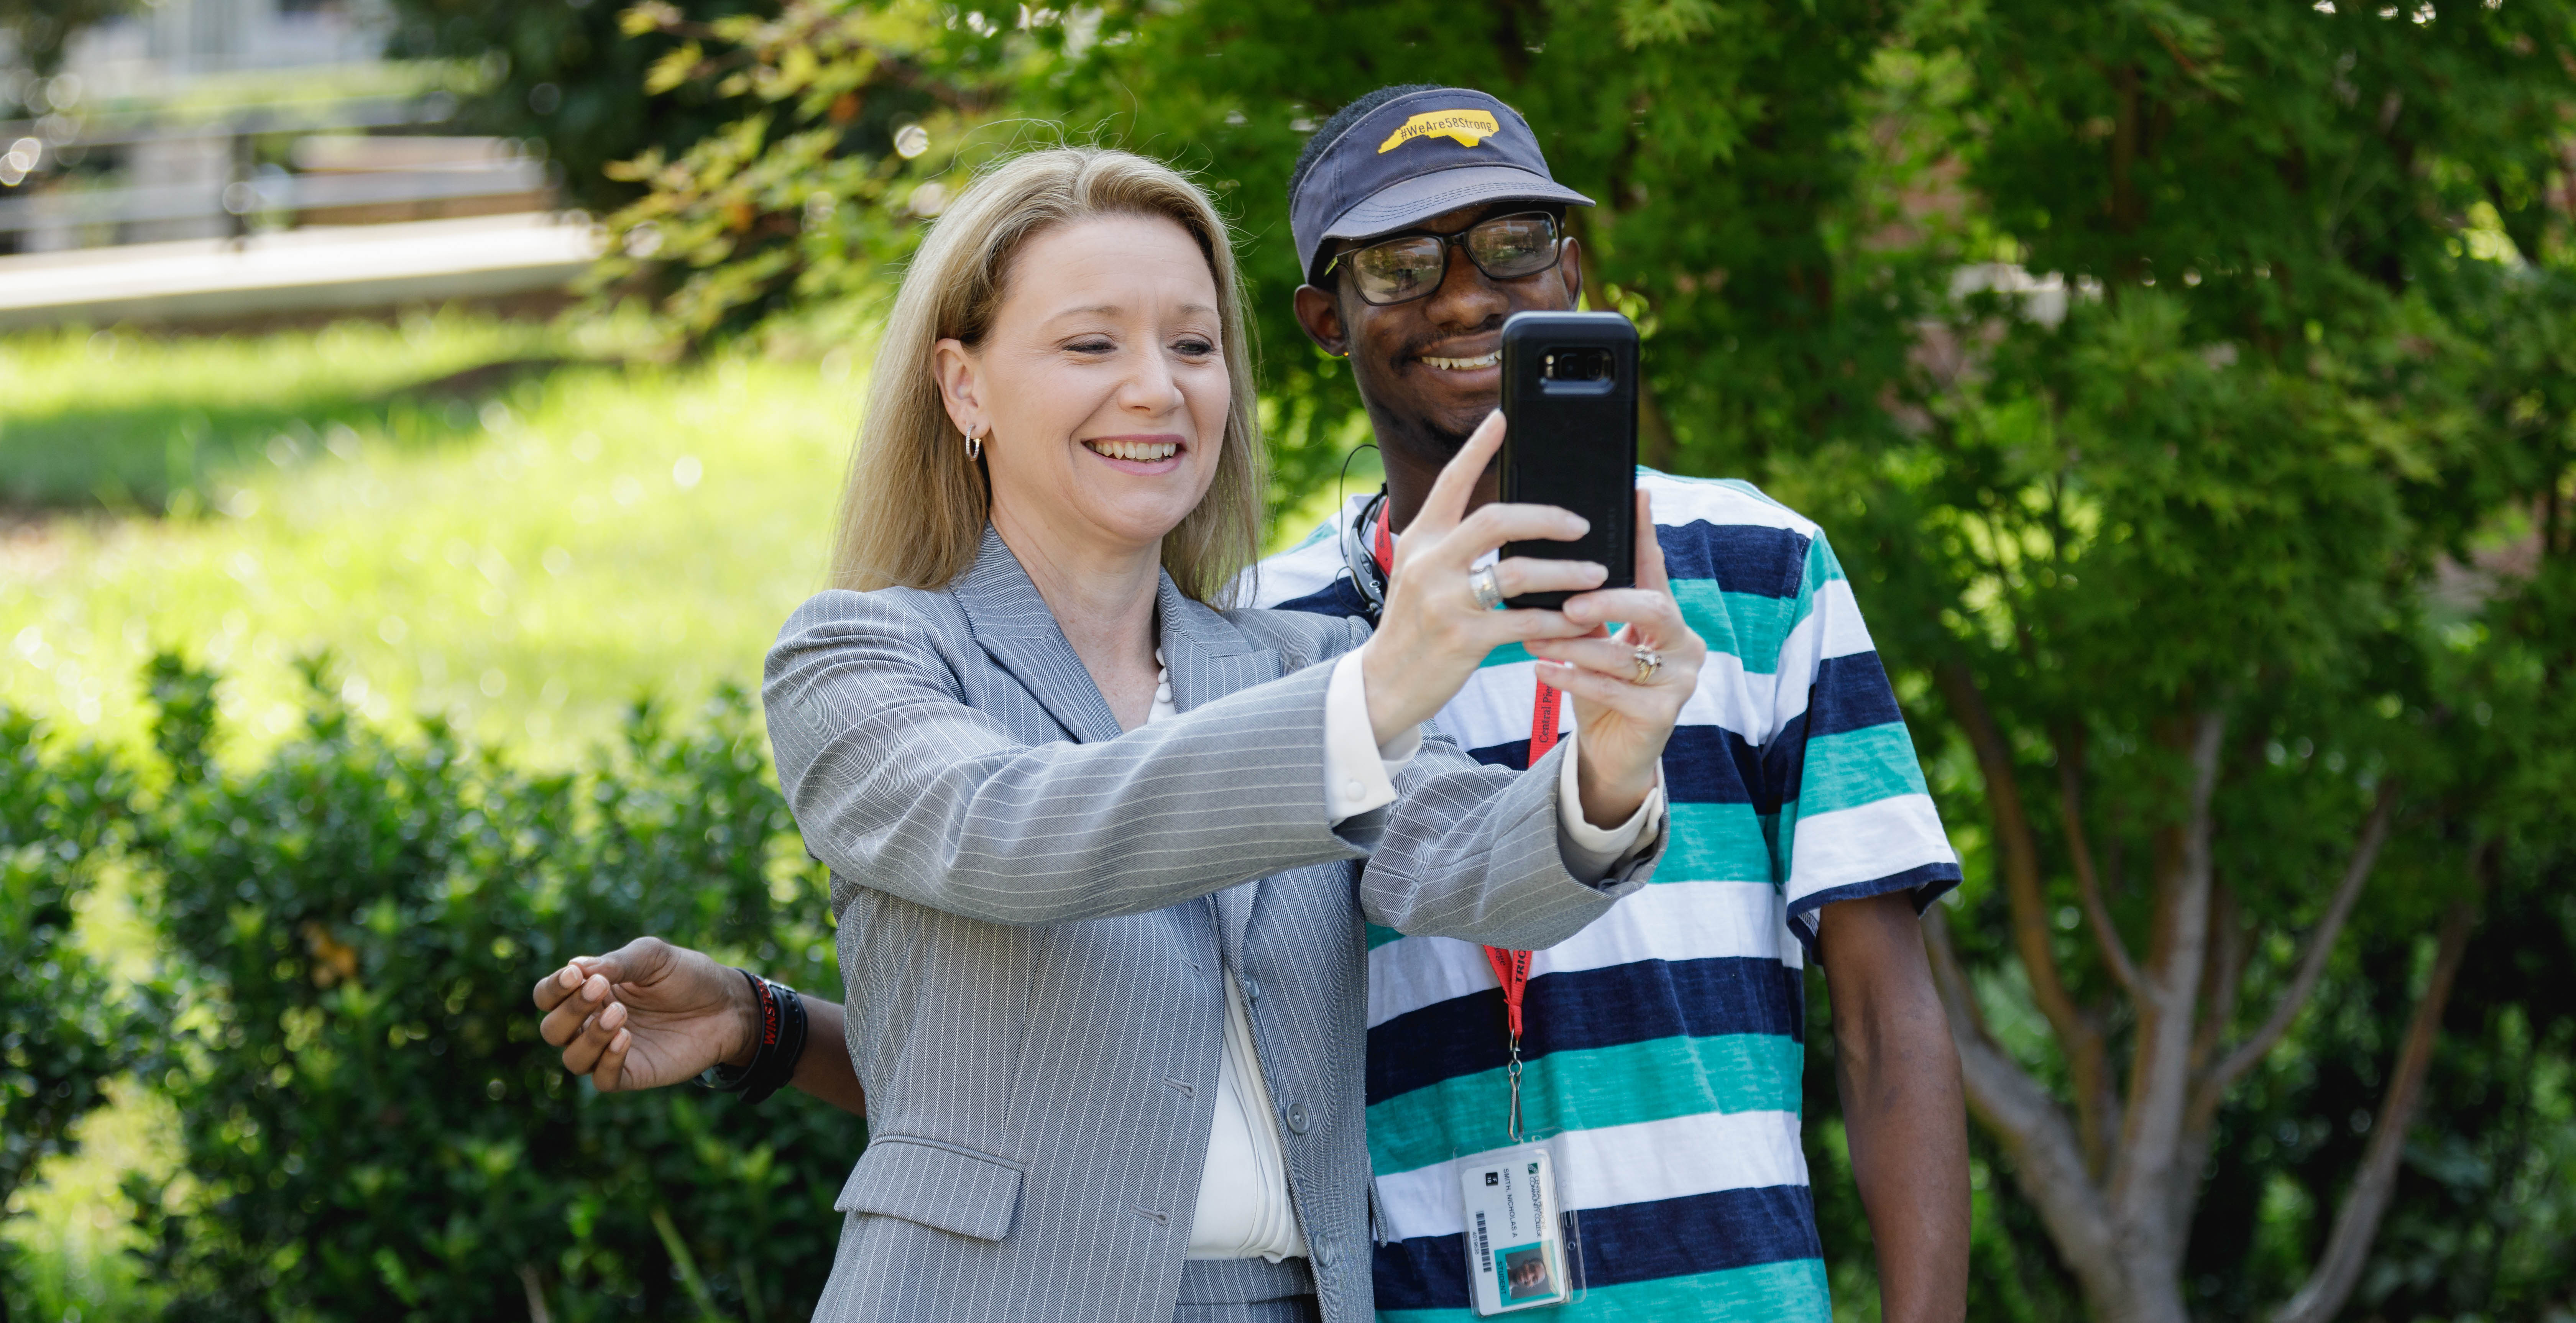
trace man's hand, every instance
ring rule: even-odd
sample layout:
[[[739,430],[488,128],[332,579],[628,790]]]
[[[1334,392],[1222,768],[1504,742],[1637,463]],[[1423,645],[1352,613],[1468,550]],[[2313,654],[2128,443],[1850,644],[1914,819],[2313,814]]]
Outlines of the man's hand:
[[[1954,1323],[1964,1317],[1971,1218],[1964,1101],[1957,1055],[1934,988],[1911,898],[1902,892],[1830,904],[1819,913],[1819,951],[1830,994],[1837,1075],[1853,1169],[1877,1251],[1884,1318],[1890,1323]]]
[[[562,1048],[565,1068],[573,1074],[589,1074],[600,1091],[648,1089],[685,1081],[718,1063],[748,1064],[759,1035],[759,1008],[744,974],[701,953],[647,935],[605,956],[580,956],[536,984],[532,998],[543,1015],[539,1032],[548,1044]]]

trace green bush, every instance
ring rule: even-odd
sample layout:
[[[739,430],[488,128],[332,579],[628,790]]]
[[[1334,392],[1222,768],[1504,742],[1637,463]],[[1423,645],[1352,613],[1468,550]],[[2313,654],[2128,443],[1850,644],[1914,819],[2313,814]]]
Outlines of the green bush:
[[[132,779],[96,746],[56,752],[40,723],[25,715],[0,708],[0,1211],[41,1160],[74,1149],[73,1125],[104,1102],[106,1082],[132,1065],[136,1011],[103,970],[74,940],[75,907],[96,876],[91,861],[126,819]],[[0,1239],[0,1321],[26,1304],[10,1260],[11,1242]]]
[[[306,728],[255,765],[236,771],[209,756],[222,737],[213,677],[163,656],[151,673],[165,793],[135,797],[136,772],[98,754],[50,751],[21,717],[0,718],[0,819],[18,842],[23,818],[109,823],[41,845],[70,868],[102,848],[118,849],[156,885],[172,997],[144,1070],[181,1116],[182,1179],[166,1191],[129,1181],[173,1318],[797,1318],[809,1313],[833,1254],[835,1190],[864,1139],[860,1123],[795,1094],[754,1109],[688,1088],[606,1096],[567,1076],[536,1033],[527,990],[554,963],[649,931],[692,942],[791,982],[833,982],[820,872],[804,856],[767,772],[750,699],[721,690],[684,731],[639,703],[621,750],[600,752],[574,773],[532,774],[433,723],[402,737],[353,718],[313,661]],[[34,988],[40,1006],[77,1009],[102,1003],[62,984]],[[78,1087],[91,1088],[121,1063],[93,1054]],[[12,1160],[21,1126],[10,1094]]]

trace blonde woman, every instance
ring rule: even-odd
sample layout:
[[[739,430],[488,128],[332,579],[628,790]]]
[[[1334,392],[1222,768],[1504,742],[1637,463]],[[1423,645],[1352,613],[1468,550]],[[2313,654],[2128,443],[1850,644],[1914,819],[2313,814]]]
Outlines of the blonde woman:
[[[1365,921],[1524,950],[1562,941],[1644,880],[1664,834],[1657,762],[1704,652],[1666,589],[1652,535],[1639,538],[1639,589],[1584,592],[1556,611],[1494,609],[1504,595],[1599,585],[1599,565],[1491,557],[1506,540],[1576,537],[1581,521],[1547,506],[1464,507],[1502,436],[1498,417],[1472,438],[1401,542],[1382,625],[1218,605],[1255,553],[1264,488],[1249,349],[1226,226],[1198,188],[1163,165],[1115,150],[1063,149],[1024,154],[987,172],[947,210],[908,273],[889,321],[842,510],[835,588],[798,609],[768,656],[764,696],[779,773],[809,850],[831,867],[845,994],[840,1023],[872,1135],[836,1205],[847,1221],[818,1319],[1370,1319],[1370,1185],[1363,1119]],[[1575,698],[1577,732],[1524,774],[1488,768],[1419,730],[1496,646],[1553,639],[1545,677]],[[602,1008],[569,1051],[616,1080],[633,1041],[620,1007]]]

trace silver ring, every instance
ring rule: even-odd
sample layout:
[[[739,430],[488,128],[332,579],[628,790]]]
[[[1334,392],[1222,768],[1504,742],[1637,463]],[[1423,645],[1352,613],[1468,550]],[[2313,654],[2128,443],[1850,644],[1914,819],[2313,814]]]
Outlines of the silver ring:
[[[1499,586],[1497,568],[1493,565],[1487,565],[1471,572],[1468,578],[1469,585],[1480,607],[1488,611],[1500,608],[1504,602],[1504,595]]]
[[[1656,649],[1640,646],[1633,649],[1632,656],[1635,667],[1635,674],[1631,683],[1641,685],[1651,683],[1663,664],[1663,660]]]

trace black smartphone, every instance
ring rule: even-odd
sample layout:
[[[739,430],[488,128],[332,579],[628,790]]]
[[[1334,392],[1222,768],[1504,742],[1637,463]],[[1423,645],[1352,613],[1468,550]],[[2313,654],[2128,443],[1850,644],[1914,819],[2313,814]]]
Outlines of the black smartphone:
[[[1562,506],[1589,521],[1589,533],[1574,541],[1525,541],[1504,544],[1502,556],[1594,561],[1608,568],[1603,588],[1634,586],[1634,530],[1639,338],[1631,321],[1615,312],[1522,312],[1507,318],[1501,333],[1502,407],[1508,427],[1499,457],[1501,501]],[[1511,607],[1557,607],[1572,593],[1533,592],[1508,599]]]

